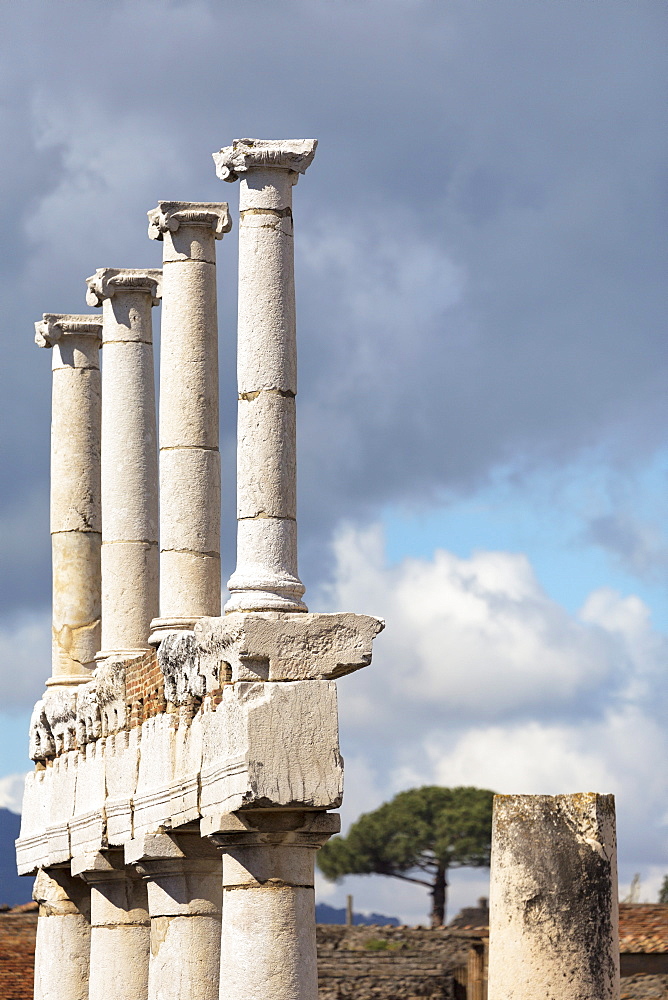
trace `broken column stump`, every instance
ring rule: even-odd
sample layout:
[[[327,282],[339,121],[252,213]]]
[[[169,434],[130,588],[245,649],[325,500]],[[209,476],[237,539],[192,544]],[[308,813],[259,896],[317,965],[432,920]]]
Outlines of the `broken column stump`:
[[[614,796],[584,793],[558,796],[515,795],[495,796],[491,868],[489,981],[488,1000],[616,1000],[619,996],[619,957],[615,815]]]

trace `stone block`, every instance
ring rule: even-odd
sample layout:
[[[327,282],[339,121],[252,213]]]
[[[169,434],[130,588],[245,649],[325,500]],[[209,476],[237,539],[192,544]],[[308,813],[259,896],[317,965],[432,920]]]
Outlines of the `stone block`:
[[[105,742],[105,768],[106,794],[105,807],[108,844],[118,847],[131,839],[133,830],[132,815],[133,796],[137,785],[140,751],[140,729],[136,727],[128,732],[122,731],[108,736]]]
[[[133,798],[133,827],[135,835],[141,831],[153,832],[169,821],[171,810],[171,795],[174,773],[176,736],[174,715],[170,714],[160,714],[144,722],[142,726],[139,767],[137,785]]]
[[[178,704],[190,697],[199,697],[219,687],[228,667],[230,681],[291,681],[311,679],[335,679],[370,664],[373,638],[385,627],[382,620],[368,616],[351,614],[293,614],[266,612],[262,613],[232,613],[220,618],[204,618],[195,625],[193,633],[174,633],[162,641],[158,656],[165,678],[166,698]]]
[[[221,703],[213,714],[219,725],[212,723],[205,737],[201,781],[201,811],[203,816],[249,808],[293,808],[330,809],[339,807],[342,796],[343,766],[339,751],[335,684],[329,681],[275,683],[242,683],[226,686]]]

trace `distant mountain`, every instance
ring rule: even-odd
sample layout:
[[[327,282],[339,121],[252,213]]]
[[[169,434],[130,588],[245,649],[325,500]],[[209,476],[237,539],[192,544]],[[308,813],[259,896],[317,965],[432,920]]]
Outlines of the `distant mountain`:
[[[13,906],[31,901],[33,878],[18,876],[16,871],[15,842],[19,835],[21,817],[5,808],[0,808],[0,904],[5,904]]]
[[[345,908],[338,909],[330,906],[325,903],[320,903],[316,905],[316,922],[319,924],[345,924],[346,920],[346,912]],[[399,926],[400,921],[394,917],[389,917],[374,913],[369,914],[353,913],[353,925],[370,925]]]

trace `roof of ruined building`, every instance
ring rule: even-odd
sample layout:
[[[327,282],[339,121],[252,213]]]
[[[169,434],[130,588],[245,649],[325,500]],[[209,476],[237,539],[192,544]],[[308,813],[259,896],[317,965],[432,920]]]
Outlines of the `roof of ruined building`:
[[[635,904],[621,903],[619,907],[619,919],[620,953],[668,953],[668,904]],[[488,923],[489,913],[479,908],[464,908],[458,916],[449,924],[449,929],[461,936],[486,938],[489,933]]]
[[[620,952],[625,953],[668,953],[668,904],[637,904],[621,903],[619,909],[619,916]]]
[[[33,969],[38,906],[32,901],[0,912],[0,996],[13,1000],[33,1000]]]

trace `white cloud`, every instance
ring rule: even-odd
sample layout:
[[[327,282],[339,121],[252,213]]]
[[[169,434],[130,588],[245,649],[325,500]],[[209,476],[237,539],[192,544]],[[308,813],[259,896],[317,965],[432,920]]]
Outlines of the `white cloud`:
[[[39,612],[20,616],[12,623],[0,627],[0,680],[3,692],[3,711],[29,708],[39,697],[50,674],[51,662],[51,612]]]
[[[664,717],[668,639],[653,629],[647,606],[636,596],[622,596],[605,587],[590,594],[578,616],[571,616],[542,590],[525,555],[502,552],[477,552],[467,560],[438,549],[430,559],[407,559],[392,567],[385,562],[382,531],[375,527],[365,531],[345,530],[335,542],[337,572],[331,586],[320,595],[329,608],[379,614],[387,619],[387,630],[379,637],[372,667],[339,682],[343,743],[347,766],[346,793],[356,810],[346,807],[346,821],[373,808],[403,788],[432,783],[447,785],[471,784],[504,792],[540,794],[592,791],[616,794],[621,867],[624,872],[647,872],[652,893],[668,836],[668,777],[662,764],[668,757]],[[365,904],[380,910],[387,902],[386,891],[364,882]]]
[[[22,801],[25,777],[24,773],[13,774],[0,778],[0,808],[4,808],[20,815]]]
[[[522,554],[478,551],[467,560],[438,549],[431,560],[407,559],[397,566],[384,566],[379,528],[363,533],[350,529],[340,534],[335,544],[338,570],[335,584],[326,597],[329,604],[363,609],[387,617],[388,629],[378,642],[377,659],[382,662],[383,685],[404,703],[438,705],[442,720],[493,719],[528,711],[556,715],[582,711],[598,698],[597,692],[603,685],[610,693],[625,683],[638,642],[646,646],[649,639],[623,635],[595,617],[593,594],[582,619],[574,618],[543,591],[526,556]]]

